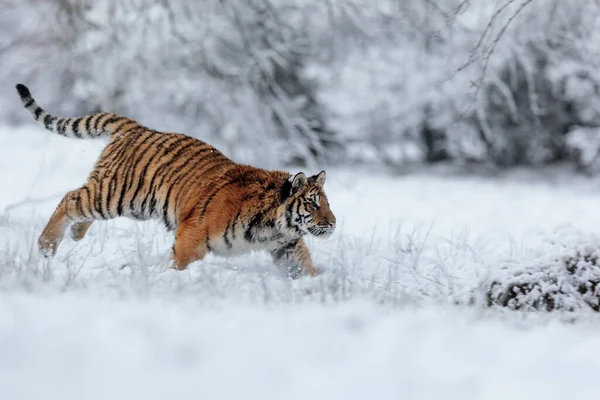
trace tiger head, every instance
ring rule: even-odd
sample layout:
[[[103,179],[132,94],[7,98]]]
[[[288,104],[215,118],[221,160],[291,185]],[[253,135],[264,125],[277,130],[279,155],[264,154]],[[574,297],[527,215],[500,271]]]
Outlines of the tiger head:
[[[303,235],[309,233],[318,237],[327,237],[334,232],[336,224],[336,217],[332,212],[326,195],[323,188],[326,178],[326,174],[324,170],[318,174],[307,178],[305,174],[301,172],[290,177],[281,188],[283,201],[282,208],[282,216],[281,220],[283,227],[293,233]]]

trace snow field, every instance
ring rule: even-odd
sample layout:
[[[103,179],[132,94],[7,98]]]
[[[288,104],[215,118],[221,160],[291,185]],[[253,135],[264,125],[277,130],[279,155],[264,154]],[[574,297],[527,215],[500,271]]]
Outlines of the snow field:
[[[381,399],[466,399],[595,398],[599,340],[596,326],[586,323],[575,327],[554,322],[535,326],[515,326],[504,321],[484,319],[471,311],[458,313],[454,310],[408,308],[391,310],[372,304],[353,301],[331,307],[313,305],[257,308],[237,305],[211,309],[200,307],[190,298],[182,302],[167,302],[155,299],[133,298],[115,301],[69,294],[53,297],[18,295],[4,296],[0,311],[5,317],[0,325],[0,386],[8,398],[85,399],[128,398],[161,399],[167,397],[186,399],[208,398],[285,398],[360,399],[369,397]]]
[[[66,238],[54,260],[41,259],[34,250],[34,242],[62,195],[83,182],[105,142],[68,140],[33,127],[0,129],[0,211],[0,334],[0,394],[10,399],[148,398],[236,398],[240,397],[352,399],[367,398],[463,399],[528,398],[592,398],[597,392],[595,378],[599,365],[598,317],[589,311],[548,315],[491,310],[481,307],[481,285],[503,267],[509,270],[549,263],[597,243],[599,182],[549,169],[544,178],[520,171],[493,177],[460,176],[439,170],[394,176],[380,171],[328,169],[327,193],[340,228],[329,240],[308,240],[316,265],[324,272],[320,277],[292,282],[284,278],[264,253],[230,259],[210,256],[183,272],[164,271],[173,239],[158,223],[117,220],[94,224],[85,239],[77,243]],[[465,306],[474,297],[476,306]]]

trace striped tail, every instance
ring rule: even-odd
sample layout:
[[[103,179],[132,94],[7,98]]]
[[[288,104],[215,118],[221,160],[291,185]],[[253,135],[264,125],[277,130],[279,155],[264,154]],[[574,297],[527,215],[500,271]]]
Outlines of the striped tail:
[[[33,99],[29,90],[25,85],[17,84],[16,87],[18,93],[24,106],[35,120],[47,129],[66,137],[77,138],[94,138],[110,136],[123,132],[127,132],[137,126],[142,126],[133,120],[111,113],[99,113],[78,118],[60,118],[52,116],[43,110]]]

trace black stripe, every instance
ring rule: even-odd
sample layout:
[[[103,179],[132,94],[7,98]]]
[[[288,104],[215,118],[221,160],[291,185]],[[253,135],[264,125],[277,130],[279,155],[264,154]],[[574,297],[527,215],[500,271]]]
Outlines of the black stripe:
[[[164,202],[163,207],[163,216],[166,220],[168,213],[168,208],[170,201],[170,196],[174,187],[175,187],[180,183],[182,183],[181,188],[179,188],[179,192],[177,194],[175,203],[176,205],[181,195],[185,190],[187,188],[185,184],[191,177],[197,176],[196,172],[196,167],[198,167],[200,163],[208,159],[204,158],[197,161],[192,167],[185,170],[183,174],[179,175],[175,180],[175,181],[171,183]],[[214,160],[209,158],[207,164]],[[226,162],[230,163],[231,161],[225,158]],[[219,153],[216,150],[215,153]]]
[[[230,228],[232,221],[230,220],[227,225],[224,232],[223,239],[225,243],[227,248],[230,249],[232,248],[232,245],[228,237],[228,232]]]
[[[230,249],[232,248],[232,245],[227,236],[227,235],[226,233],[223,237],[223,239],[225,243],[227,248]]]
[[[149,210],[150,216],[152,219],[155,215],[156,211],[156,200],[154,199],[153,198],[149,204]]]
[[[123,156],[120,164],[127,162],[127,164],[124,168],[122,175],[124,179],[121,186],[121,190],[119,198],[117,207],[117,211],[118,215],[124,215],[123,204],[126,193],[129,189],[129,181],[130,175],[134,172],[135,168],[136,161],[135,159],[137,155],[141,150],[141,147],[149,140],[154,138],[154,139],[158,140],[159,136],[151,134],[149,134],[143,138],[139,144],[135,144],[135,140],[132,141],[135,146],[135,148],[131,154],[127,156]],[[152,142],[148,145],[151,146]]]
[[[81,217],[85,217],[85,215],[83,211],[82,205],[81,192],[81,188],[79,192],[78,190],[78,195],[76,201],[76,208]]]
[[[172,162],[168,164],[170,166],[164,168],[164,175],[161,176],[161,180],[153,188],[151,197],[151,201],[156,200],[156,193],[163,185],[174,186],[184,178],[194,171],[202,163],[206,161],[206,158],[202,158],[197,156],[211,149],[208,147],[202,147],[206,145],[199,141],[190,142],[190,146],[202,146],[192,155],[184,157],[180,157],[180,155],[190,148],[181,148],[172,159]],[[184,165],[179,166],[172,165],[181,160],[184,164],[197,157],[197,158],[191,166],[186,166],[189,168],[181,169]],[[181,190],[176,199],[177,202],[182,191]]]
[[[89,203],[90,195],[90,191],[87,186],[83,186],[81,190],[85,190],[87,194],[88,200]],[[88,213],[83,208],[82,200],[81,203],[81,212],[84,217],[88,218]],[[93,218],[93,214],[89,215]],[[91,214],[91,211],[89,211],[89,207],[88,206],[88,210]]]
[[[295,228],[295,225],[293,225],[292,220],[292,212],[294,205],[298,200],[297,199],[293,201],[286,207],[286,221],[289,228]]]
[[[120,160],[119,156],[123,154],[125,151],[123,148],[123,142],[114,141],[110,141],[105,148],[96,164],[96,169],[110,168],[113,171],[117,170],[116,165]]]
[[[93,117],[94,116],[88,116],[87,118],[86,116],[85,127],[85,132],[86,136],[89,136],[90,134],[90,124]]]
[[[158,165],[154,173],[150,182],[149,186],[150,194],[145,198],[142,206],[146,208],[147,202],[151,203],[156,191],[160,186],[158,188],[154,186],[155,181],[161,172],[169,165],[176,161],[177,161],[177,155],[188,149],[184,145],[176,154],[169,157],[166,162]],[[161,156],[169,156],[169,153],[179,146],[182,142],[189,141],[190,137],[182,137],[178,138],[166,148],[164,152]]]
[[[168,212],[169,200],[170,194],[173,188],[173,186],[171,186],[168,191],[165,199],[165,203],[163,205],[163,222],[166,226],[168,231],[169,230],[173,230],[174,228],[171,224],[168,218]]]
[[[252,242],[253,237],[255,232],[254,233],[255,228],[259,227],[265,215],[261,212],[256,213],[246,228],[244,236],[244,239],[249,242]]]
[[[94,212],[96,211],[93,206],[93,202],[94,204],[95,202],[93,198],[92,193],[91,187],[88,191],[89,195],[88,196],[88,209],[91,214],[94,218],[95,219],[100,219]]]
[[[168,213],[168,206],[169,208],[171,194],[174,188],[181,182],[183,182],[184,177],[194,176],[193,172],[195,168],[193,166],[192,168],[186,169],[183,174],[178,176],[176,180],[169,185],[169,189],[165,197],[165,201],[163,205],[163,217],[166,224],[171,224],[167,221]],[[177,194],[175,203],[176,205],[181,195],[185,190],[187,188],[186,185],[181,185]],[[213,198],[208,198],[206,204]],[[205,161],[205,159],[200,159],[199,161]],[[200,164],[198,162],[194,165]]]
[[[29,99],[24,105],[25,108],[28,108],[32,106],[35,102],[33,99]]]
[[[199,172],[190,169],[183,175],[178,178],[173,185],[180,185],[183,190],[180,189],[178,196],[176,198],[176,202],[178,202],[182,194],[187,190],[184,189],[191,187],[191,182],[194,182],[195,179],[204,177],[204,173],[196,173]],[[216,188],[207,198],[204,204],[205,204],[200,214],[200,218],[204,217],[206,207],[217,193],[222,189],[222,187],[226,186],[230,183],[228,182]],[[219,163],[223,165],[230,162],[229,159],[228,161]]]
[[[124,215],[123,208],[123,202],[125,195],[127,191],[126,186],[124,181],[123,181],[120,186],[120,190],[119,195],[117,202],[117,214],[118,216],[122,216]],[[114,177],[116,180],[116,175]]]
[[[149,158],[147,163],[143,167],[138,180],[138,184],[130,202],[130,209],[131,207],[131,203],[135,202],[137,197],[145,182],[148,168],[158,156],[161,156],[162,145],[173,138],[171,135],[165,134],[160,141],[155,145],[153,149],[155,152]],[[140,205],[140,211],[145,215],[145,209],[146,203],[145,201],[148,196],[146,196]]]
[[[34,112],[34,116],[35,120],[39,120],[40,116],[43,112],[43,109],[39,107],[37,107]]]
[[[56,131],[60,134],[64,136],[65,136],[64,125],[64,121],[65,123],[66,119],[59,119],[56,126]]]
[[[274,220],[270,219],[267,219],[262,221],[262,223],[259,228],[272,228],[276,225],[275,224]],[[270,240],[273,240],[274,237],[279,237],[283,236],[279,233],[274,234],[273,236],[272,232],[270,237],[262,237],[262,239],[259,235],[258,241],[262,243],[266,242]],[[258,233],[256,232],[255,232],[253,233]]]
[[[181,184],[180,186],[183,188],[187,188],[192,187],[196,179],[200,179],[205,177],[204,171],[201,170],[200,166],[198,166],[198,170],[194,169],[188,169],[184,175],[179,176],[173,185]],[[220,162],[216,162],[217,166],[221,166],[229,164],[232,164],[232,161],[224,157]],[[181,189],[176,199],[176,203],[180,200],[180,196],[186,191]],[[211,160],[205,164],[208,164],[215,160]],[[210,198],[211,201],[214,194]],[[216,166],[210,167],[212,168]]]
[[[208,227],[207,227],[205,231],[206,239],[206,246],[208,251],[212,251],[212,246],[210,245],[210,241]]]
[[[113,136],[119,135],[121,133],[121,129],[126,126],[131,124],[136,125],[137,125],[137,122],[128,119],[124,119],[124,122],[116,128],[114,132],[113,131]]]
[[[140,137],[135,138],[132,144],[133,150],[130,155],[125,154],[126,159],[124,163],[123,172],[125,176],[124,186],[124,190],[128,191],[132,189],[137,177],[137,168],[143,159],[157,142],[163,140],[164,136],[146,132],[147,136],[142,139],[139,145],[136,144]],[[130,211],[134,211],[134,206],[135,196],[133,196],[128,204]],[[148,145],[145,147],[141,147],[146,144]]]
[[[51,129],[52,119],[53,119],[51,115],[47,113],[44,119],[44,124],[46,128],[47,129]]]
[[[247,180],[248,176],[252,174],[252,170],[248,172],[240,175],[228,181],[226,181],[215,189],[212,192],[207,198],[202,208],[196,210],[200,211],[199,217],[201,220],[205,217],[206,210],[209,204],[216,195],[223,189],[228,186],[245,182]],[[231,162],[228,158],[218,164],[223,165]]]
[[[61,124],[62,131],[62,135],[64,136],[68,136],[68,124],[70,121],[70,119],[62,119],[62,126]]]
[[[64,134],[66,137],[69,133],[68,124],[70,123],[71,119],[64,119],[62,124],[62,128],[64,132]]]
[[[72,201],[72,198],[69,196],[71,195],[66,195],[70,198],[64,197],[62,201],[63,202],[65,203],[65,208],[64,206],[65,213],[68,218],[69,219],[73,220],[73,217],[70,212],[69,209],[68,203]]]
[[[150,191],[149,195],[147,199],[152,203],[156,204],[156,194],[162,187],[165,181],[169,180],[175,176],[179,176],[181,173],[185,175],[194,167],[181,170],[180,168],[186,165],[176,166],[177,162],[183,162],[184,164],[191,161],[196,157],[208,150],[205,148],[201,148],[192,155],[189,155],[183,158],[181,156],[185,153],[193,150],[194,147],[205,145],[190,137],[185,137],[172,144],[167,150],[167,156],[169,151],[173,151],[177,146],[181,146],[179,150],[174,154],[169,156],[167,161],[158,166],[149,187]],[[197,160],[195,165],[203,160],[201,158]],[[157,178],[159,182],[155,182]]]
[[[99,172],[96,170],[95,170],[90,174],[89,181],[96,181],[94,182],[99,183],[99,179],[98,176]]]
[[[103,185],[104,179],[99,179],[99,188],[95,206],[97,207],[97,212],[98,210],[100,214],[102,218],[102,219],[106,220],[108,219],[104,211],[102,202],[102,198],[103,194],[102,193],[103,189]]]
[[[104,128],[106,121],[111,118],[111,114],[107,113],[105,113],[99,117],[97,121],[97,125],[95,130],[96,136],[100,136],[101,134],[105,133]]]
[[[226,159],[216,163],[208,169],[204,171],[202,171],[202,175],[206,176],[207,175],[214,170],[220,167],[229,163],[231,161],[227,159]]]
[[[94,170],[88,179],[88,183],[90,184],[90,190],[94,188],[94,196],[90,197],[90,209],[100,215],[94,217],[97,219],[106,219],[100,207],[98,206],[100,203],[102,195],[102,181],[99,176],[99,170]],[[95,185],[91,187],[91,183],[95,183]]]
[[[101,127],[100,129],[106,133],[111,133],[107,131],[106,128],[109,124],[119,121],[122,118],[117,116],[112,116],[103,122]],[[110,115],[109,113],[108,115]]]
[[[95,119],[93,127],[93,131],[89,133],[92,133],[97,134],[98,132],[98,126],[101,119],[107,115],[105,114],[97,114],[97,116]]]
[[[233,240],[235,240],[236,236],[235,230],[236,226],[241,214],[241,210],[238,210],[238,212],[235,217],[232,223],[231,224],[231,229],[232,233],[231,235]]]
[[[161,136],[152,134],[148,132],[142,132],[142,135],[134,137],[128,144],[130,151],[130,153],[124,152],[121,160],[123,167],[122,176],[124,176],[124,185],[125,189],[129,190],[131,185],[132,185],[135,173],[135,167],[143,157],[147,150],[151,148],[154,142],[160,140]]]
[[[122,216],[124,215],[123,210],[123,206],[122,202],[124,195],[124,194],[126,191],[123,184],[122,186],[121,184],[121,191],[120,189],[119,199],[117,203],[117,216]]]
[[[302,204],[302,201],[299,199],[297,199],[296,216],[296,222],[301,223],[303,218],[303,217],[300,212],[300,208]]]
[[[114,156],[109,160],[106,161],[110,163],[113,174],[108,184],[114,187],[114,195],[117,191],[117,182],[121,175],[121,167],[124,162],[130,158],[123,156],[126,151],[129,150],[128,143],[111,141],[107,147],[105,148],[105,152],[110,152],[109,156],[105,157],[108,159],[110,156]],[[122,216],[122,207],[119,207],[119,203],[117,200],[117,216]],[[121,147],[117,150],[113,150],[109,149],[112,145],[113,147],[121,145]],[[120,185],[121,190],[119,195],[123,196],[123,185]],[[110,208],[110,203],[108,203]]]
[[[179,161],[187,162],[193,160],[201,154],[211,149],[208,147],[202,147],[192,155],[181,159],[182,154],[187,151],[191,151],[191,147],[200,145],[201,146],[205,146],[207,145],[194,139],[187,147],[183,147],[175,153],[165,165],[161,166],[161,171],[157,170],[156,176],[162,175],[160,179],[156,184],[152,184],[151,200],[149,201],[156,203],[156,193],[158,189],[162,188],[164,182],[172,178],[180,173],[186,174],[195,170],[200,163],[206,160],[205,158],[197,158],[194,162],[194,164],[187,169],[182,171],[174,167],[174,164]]]
[[[271,253],[273,257],[277,260],[281,259],[285,256],[291,254],[295,249],[299,241],[299,238],[298,240],[294,240],[277,249]]]
[[[82,118],[78,118],[74,120],[72,128],[73,133],[77,138],[81,138],[81,135],[79,131],[79,127]]]
[[[116,190],[116,181],[112,179],[112,176],[110,180],[105,203],[107,203],[105,207],[109,216],[109,217],[113,218],[116,217],[112,215],[110,206],[110,202],[112,197]]]

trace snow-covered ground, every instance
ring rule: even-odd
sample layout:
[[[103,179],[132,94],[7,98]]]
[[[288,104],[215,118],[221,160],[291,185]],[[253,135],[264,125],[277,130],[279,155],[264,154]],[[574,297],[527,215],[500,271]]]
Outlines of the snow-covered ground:
[[[323,272],[321,277],[290,282],[275,269],[265,253],[225,260],[211,255],[184,272],[164,271],[173,239],[158,223],[117,220],[94,224],[85,239],[77,244],[66,238],[52,262],[37,257],[33,244],[62,195],[83,182],[105,142],[71,140],[53,136],[32,124],[27,129],[0,128],[0,259],[0,399],[160,399],[164,398],[359,399],[465,399],[596,398],[600,356],[599,318],[589,311],[554,315],[535,315],[483,308],[481,286],[490,273],[506,266],[536,266],[575,253],[579,246],[600,243],[600,182],[549,169],[538,175],[519,170],[492,177],[450,174],[441,170],[394,176],[370,170],[330,169],[326,188],[340,228],[329,240],[308,240],[315,261]]]

